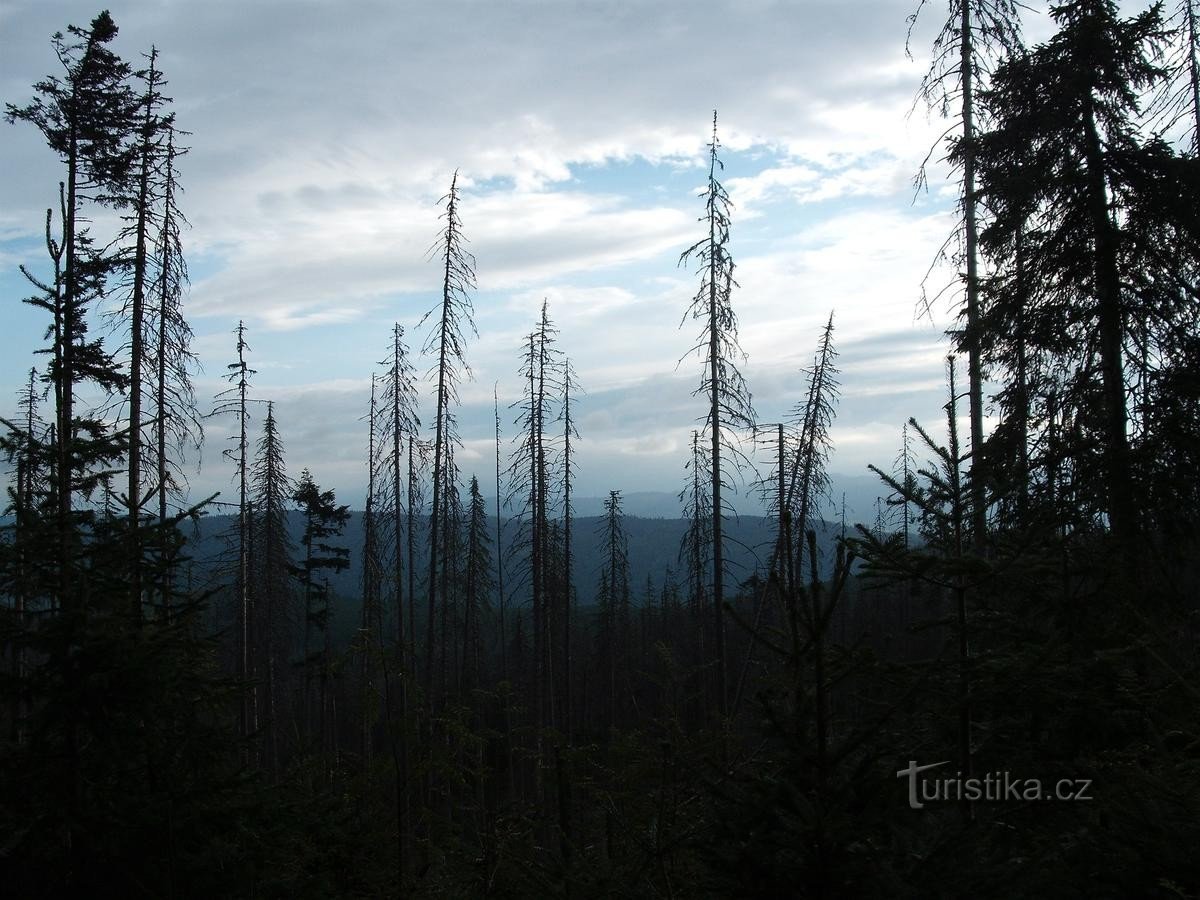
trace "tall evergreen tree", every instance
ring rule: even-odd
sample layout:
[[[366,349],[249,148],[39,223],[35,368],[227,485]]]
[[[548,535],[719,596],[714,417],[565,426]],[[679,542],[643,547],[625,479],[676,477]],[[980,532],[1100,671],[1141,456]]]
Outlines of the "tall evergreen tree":
[[[298,507],[304,523],[302,539],[304,554],[293,570],[301,585],[304,608],[304,652],[306,733],[312,734],[311,715],[312,711],[311,692],[312,672],[316,669],[319,691],[317,699],[317,745],[329,766],[335,749],[334,720],[329,685],[332,664],[330,622],[332,597],[327,577],[318,577],[323,574],[340,572],[350,566],[349,550],[332,542],[341,535],[350,516],[348,506],[337,504],[334,490],[322,491],[306,467],[300,475],[291,498]],[[320,648],[312,647],[312,634],[315,630],[320,636]]]
[[[268,403],[266,416],[255,459],[249,473],[254,494],[247,504],[247,574],[246,637],[247,655],[245,677],[253,682],[247,716],[251,734],[262,728],[264,757],[269,771],[276,773],[281,754],[281,713],[286,685],[290,684],[284,665],[289,656],[291,635],[287,626],[292,618],[292,593],[289,583],[292,549],[287,527],[287,510],[292,499],[293,485],[286,472],[285,454],[272,403]]]
[[[992,333],[1007,334],[1013,321],[1020,321],[1025,358],[1040,356],[1060,387],[1054,391],[1054,406],[1075,421],[1081,438],[1065,448],[1080,488],[1076,522],[1088,527],[1106,523],[1126,547],[1142,526],[1136,498],[1138,480],[1129,426],[1141,424],[1136,405],[1131,420],[1130,386],[1142,368],[1139,341],[1161,348],[1188,327],[1192,274],[1200,257],[1200,235],[1193,212],[1198,184],[1194,161],[1179,159],[1160,139],[1143,140],[1138,129],[1139,94],[1160,83],[1165,73],[1154,60],[1162,28],[1157,7],[1129,20],[1120,19],[1112,2],[1079,0],[1052,9],[1060,31],[1046,43],[1001,65],[984,97],[997,124],[978,140],[980,192],[995,217],[980,239],[999,270],[1010,274],[1018,257],[1021,271],[1020,289],[998,294],[989,312]],[[1038,406],[1041,418],[1051,418],[1046,387],[1040,397],[1023,399]],[[1019,364],[1007,349],[998,361],[1011,373]]]
[[[604,516],[598,524],[601,530],[602,567],[598,602],[600,609],[600,631],[599,650],[606,694],[606,728],[626,727],[624,692],[627,675],[626,668],[630,660],[630,618],[631,592],[628,558],[628,541],[624,526],[621,491],[612,489],[604,502]]]
[[[101,206],[120,205],[129,181],[133,159],[129,143],[136,103],[127,82],[131,69],[109,47],[119,30],[106,10],[94,18],[87,30],[73,25],[52,38],[53,49],[64,70],[62,77],[52,75],[34,85],[37,96],[25,107],[6,104],[6,121],[26,121],[38,128],[65,168],[65,180],[60,185],[61,237],[53,239],[47,214],[47,245],[56,270],[53,279],[45,282],[27,274],[42,293],[30,301],[53,315],[50,378],[54,388],[56,450],[53,471],[58,537],[59,602],[69,606],[86,579],[74,569],[72,508],[75,496],[90,491],[98,483],[88,470],[113,458],[121,448],[110,440],[100,440],[109,428],[99,419],[77,415],[76,394],[85,383],[92,383],[109,392],[128,383],[100,341],[87,339],[89,305],[107,294],[107,280],[118,264],[117,257],[96,248],[86,226],[85,204],[89,201]]]

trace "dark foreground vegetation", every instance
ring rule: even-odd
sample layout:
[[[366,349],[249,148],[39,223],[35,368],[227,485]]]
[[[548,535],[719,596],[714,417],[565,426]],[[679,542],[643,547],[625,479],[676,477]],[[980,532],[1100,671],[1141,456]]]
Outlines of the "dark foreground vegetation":
[[[949,155],[962,179],[961,230],[946,244],[961,272],[962,317],[951,337],[945,422],[903,425],[898,458],[878,471],[886,504],[867,525],[832,527],[826,470],[839,388],[832,315],[798,381],[792,421],[759,422],[739,372],[730,227],[715,116],[699,241],[682,255],[697,271],[698,430],[682,478],[684,536],[673,559],[645,585],[631,583],[627,527],[618,490],[589,528],[587,561],[572,508],[577,382],[546,307],[521,349],[522,400],[496,415],[496,475],[508,499],[491,507],[457,461],[457,387],[467,373],[474,275],[457,181],[442,200],[437,303],[419,324],[429,379],[418,379],[402,325],[389,336],[363,410],[371,426],[364,458],[365,508],[356,518],[309,471],[288,475],[284,424],[254,391],[249,334],[239,323],[215,414],[235,423],[227,457],[236,477],[222,566],[200,558],[191,519],[214,512],[212,502],[187,497],[180,467],[203,436],[187,322],[178,165],[185,152],[153,50],[137,70],[114,54],[117,29],[107,12],[51,40],[61,68],[6,118],[42,132],[64,175],[46,222],[46,259],[24,266],[47,335],[2,438],[12,475],[0,554],[0,883],[5,896],[240,897],[1197,897],[1200,893],[1200,755],[1196,532],[1200,485],[1200,162],[1200,89],[1193,3],[1123,19],[1103,0],[1075,0],[1054,8],[1055,37],[1025,48],[1011,0],[952,0],[922,94],[952,117]],[[728,489],[754,480],[770,507],[769,540],[757,573],[729,574]],[[740,450],[751,433],[774,451],[771,471],[750,473]],[[99,210],[120,214],[120,235],[92,234]],[[115,341],[88,330],[101,311],[116,314]],[[579,604],[573,584],[594,580],[594,603]]]

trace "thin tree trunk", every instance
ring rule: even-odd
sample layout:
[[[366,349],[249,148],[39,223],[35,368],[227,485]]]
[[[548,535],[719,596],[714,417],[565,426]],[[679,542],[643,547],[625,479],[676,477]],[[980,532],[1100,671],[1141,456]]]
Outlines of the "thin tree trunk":
[[[960,778],[970,778],[972,770],[969,650],[966,611],[967,591],[962,574],[955,574],[954,590],[957,625],[958,651],[958,747]],[[964,555],[964,532],[963,495],[960,477],[960,451],[957,427],[957,393],[954,358],[950,356],[948,365],[950,397],[947,408],[949,439],[950,483],[952,502],[952,522],[954,538],[955,556],[960,561]],[[964,797],[961,808],[964,818],[972,818],[972,803]]]
[[[724,729],[727,715],[726,674],[726,655],[724,625],[724,609],[723,560],[720,439],[721,429],[719,346],[717,280],[719,272],[715,251],[716,246],[715,219],[710,213],[709,300],[709,336],[711,449],[713,540],[713,605],[717,664],[716,671],[718,712]]]
[[[567,367],[564,382],[564,587],[563,650],[564,686],[562,720],[568,746],[572,744],[572,673],[571,634],[573,602],[571,528],[572,521],[571,508],[571,462],[570,369]]]
[[[984,452],[982,379],[980,341],[979,283],[977,266],[978,234],[974,116],[973,44],[970,0],[958,0],[961,4],[960,59],[960,74],[962,90],[963,150],[963,202],[965,234],[967,324],[965,339],[968,351],[968,363],[971,451],[970,488],[973,545],[982,556],[986,545],[986,500],[987,470]]]
[[[1193,129],[1193,151],[1200,154],[1200,70],[1198,66],[1196,53],[1197,43],[1197,27],[1195,11],[1192,0],[1186,0],[1185,5],[1188,43],[1189,83],[1192,97]]]
[[[505,616],[506,608],[506,601],[504,589],[504,578],[501,506],[501,464],[500,441],[500,417],[498,407],[498,386],[494,384],[495,440],[496,474],[496,538],[497,560],[497,585],[499,616],[500,648],[502,680],[507,681],[509,677],[507,655],[507,637]]]

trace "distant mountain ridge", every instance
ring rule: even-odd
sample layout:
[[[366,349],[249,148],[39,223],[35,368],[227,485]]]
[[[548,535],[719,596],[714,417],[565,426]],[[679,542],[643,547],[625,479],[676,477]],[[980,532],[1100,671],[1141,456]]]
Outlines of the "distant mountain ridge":
[[[682,517],[648,517],[628,514],[624,516],[624,528],[628,538],[630,582],[635,603],[641,603],[648,575],[655,590],[660,592],[667,567],[673,571],[679,584],[684,580],[678,553],[688,524]],[[745,515],[728,518],[726,527],[728,571],[736,583],[768,567],[776,532],[774,519]],[[577,514],[573,520],[573,580],[580,605],[594,603],[603,563],[604,517]],[[228,540],[235,532],[235,516],[223,514],[202,516],[197,532],[188,534],[198,575],[206,580],[218,575],[221,565],[233,561]],[[342,538],[331,542],[350,549],[351,568],[329,577],[335,592],[352,599],[360,594],[363,535],[362,512],[352,511]],[[823,557],[827,558],[840,526],[822,520],[818,530]],[[300,511],[292,510],[287,515],[288,530],[298,555],[303,523]],[[516,519],[505,519],[503,530],[506,560],[512,561],[511,548],[519,528]],[[506,593],[517,590],[519,576],[510,562],[506,562]],[[658,498],[671,495],[646,494],[642,508],[658,509]],[[488,518],[488,536],[495,541],[495,519]],[[418,539],[418,555],[426,538],[422,533]],[[421,518],[418,525],[423,533],[427,523]]]
[[[851,529],[857,521],[868,525],[875,520],[875,500],[888,494],[888,488],[874,474],[860,475],[833,474],[831,495],[821,510],[822,518],[840,522],[844,495],[847,524]],[[654,519],[681,518],[683,507],[678,494],[661,491],[621,492],[622,508],[626,515]],[[765,511],[760,492],[746,488],[736,493],[725,495],[733,508],[740,516],[763,516]],[[576,516],[600,516],[604,514],[603,504],[607,497],[573,497],[572,504]]]

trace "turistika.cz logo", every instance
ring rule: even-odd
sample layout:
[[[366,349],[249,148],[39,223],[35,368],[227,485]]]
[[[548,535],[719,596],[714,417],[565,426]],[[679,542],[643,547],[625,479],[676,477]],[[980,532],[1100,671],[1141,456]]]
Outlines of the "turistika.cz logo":
[[[909,760],[907,767],[896,772],[898,778],[908,776],[908,799],[911,809],[922,809],[926,803],[944,801],[1038,801],[1042,800],[1091,801],[1091,779],[1059,779],[1050,783],[1038,778],[1019,778],[1006,771],[993,772],[980,776],[963,777],[961,771],[950,777],[918,777],[921,773],[948,765],[949,760],[919,766],[915,760]]]

